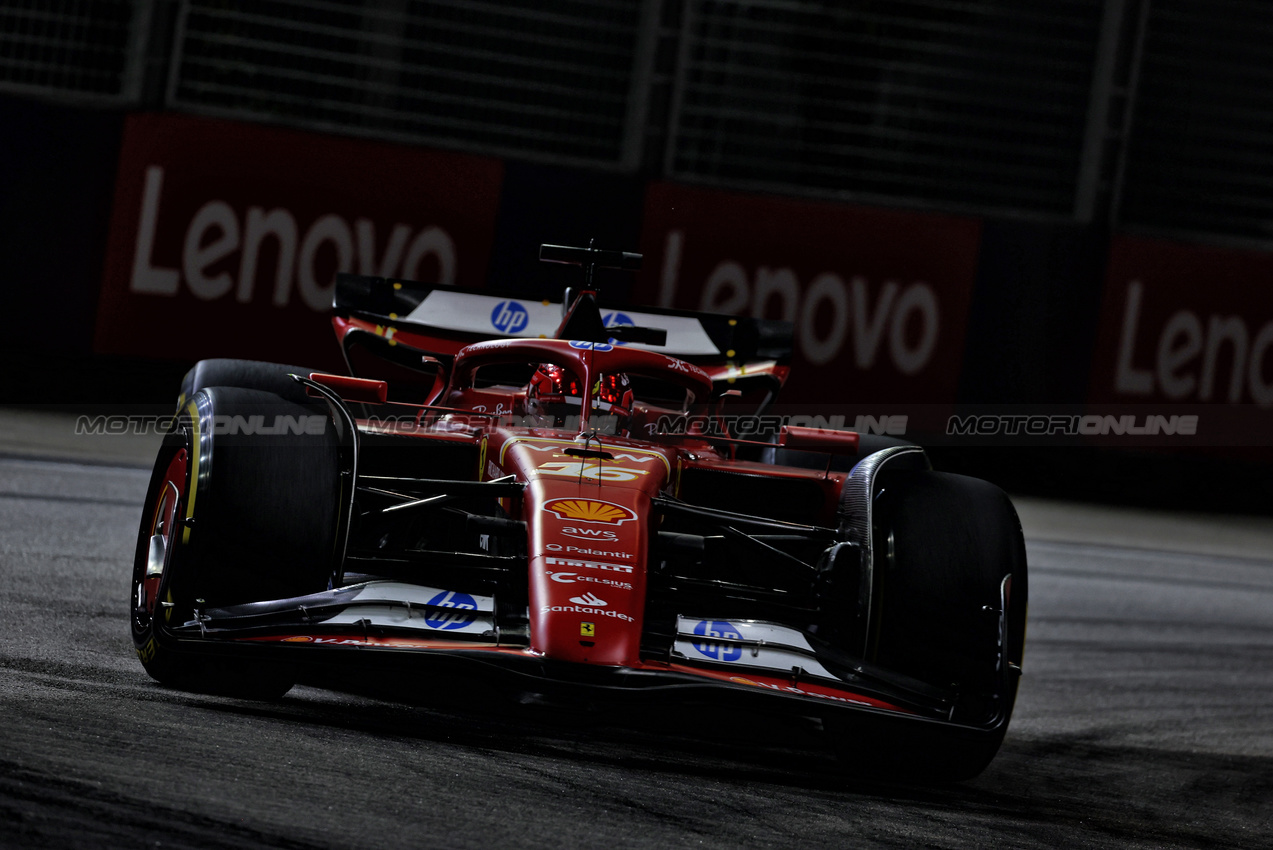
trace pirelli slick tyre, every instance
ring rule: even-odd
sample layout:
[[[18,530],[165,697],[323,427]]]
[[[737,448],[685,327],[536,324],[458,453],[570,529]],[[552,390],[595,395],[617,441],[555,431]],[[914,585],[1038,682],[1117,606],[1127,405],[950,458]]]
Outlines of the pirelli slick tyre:
[[[147,672],[160,683],[191,690],[254,697],[282,696],[295,680],[292,672],[273,665],[180,649],[170,630],[193,621],[201,610],[235,603],[297,596],[326,588],[333,565],[340,487],[336,436],[321,405],[298,405],[264,391],[220,387],[198,390],[179,412],[156,460],[143,511],[133,569],[131,632],[138,655]]]
[[[888,777],[928,781],[958,781],[979,774],[1001,746],[1014,703],[1023,651],[1028,587],[1024,542],[1018,518],[1008,496],[990,483],[962,476],[923,470],[885,472],[875,504],[875,561],[880,590],[873,642],[875,664],[959,695],[951,719],[965,730],[934,724],[905,734],[902,746],[881,747],[848,731],[838,741],[841,755]],[[1009,577],[1006,639],[1008,663],[1017,669],[1002,669],[999,620],[1005,577]]]
[[[182,405],[200,390],[213,387],[228,387],[267,391],[296,404],[306,404],[308,400],[303,386],[291,379],[288,374],[309,375],[313,370],[303,367],[267,362],[232,359],[208,359],[199,361],[184,375],[178,404]]]

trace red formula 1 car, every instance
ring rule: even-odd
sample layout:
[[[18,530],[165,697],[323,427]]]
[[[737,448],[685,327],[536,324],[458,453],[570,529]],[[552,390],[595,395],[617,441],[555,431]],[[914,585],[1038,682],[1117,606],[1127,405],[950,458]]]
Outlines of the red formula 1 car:
[[[139,533],[130,607],[133,639],[146,672],[165,685],[238,695],[279,696],[307,666],[408,664],[421,676],[504,675],[525,691],[720,700],[820,718],[828,741],[850,764],[907,778],[952,779],[976,775],[997,753],[1013,708],[1023,649],[1027,588],[1023,540],[1015,512],[1003,492],[979,480],[933,472],[919,446],[791,425],[769,433],[731,431],[721,410],[763,412],[787,376],[792,330],[785,323],[663,310],[603,312],[589,286],[558,304],[365,276],[339,276],[333,322],[352,376],[247,361],[203,360],[185,378],[177,417],[157,459]],[[544,245],[544,259],[597,266],[632,267],[639,255]]]

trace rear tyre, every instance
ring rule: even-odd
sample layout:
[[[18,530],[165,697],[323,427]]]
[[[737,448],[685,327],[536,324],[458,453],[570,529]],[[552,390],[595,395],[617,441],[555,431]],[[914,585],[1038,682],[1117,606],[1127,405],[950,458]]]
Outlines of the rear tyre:
[[[872,644],[877,665],[959,694],[951,720],[971,727],[988,725],[1000,714],[1003,721],[990,731],[962,730],[938,726],[911,734],[901,744],[875,745],[846,729],[838,741],[842,755],[895,778],[950,782],[973,777],[984,769],[1001,745],[1016,697],[1017,675],[1002,673],[999,622],[1002,581],[1010,575],[1007,618],[1007,660],[1019,668],[1022,658],[1028,590],[1024,543],[1017,515],[1005,493],[987,482],[962,476],[919,470],[885,472],[875,508],[874,550],[880,594]]]
[[[321,407],[300,406],[258,390],[218,387],[197,392],[180,411],[160,451],[149,486],[138,537],[132,581],[132,635],[139,658],[151,677],[166,685],[197,691],[258,698],[279,697],[294,684],[294,672],[274,664],[205,655],[177,646],[166,630],[192,621],[197,610],[250,601],[292,597],[325,589],[332,570],[340,489],[336,435]]]

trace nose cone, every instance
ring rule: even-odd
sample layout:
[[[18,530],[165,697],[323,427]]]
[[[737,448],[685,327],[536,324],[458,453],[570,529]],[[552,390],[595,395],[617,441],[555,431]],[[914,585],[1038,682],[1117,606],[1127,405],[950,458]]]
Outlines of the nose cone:
[[[646,597],[651,497],[668,486],[674,456],[632,441],[610,440],[603,450],[539,432],[521,433],[505,432],[488,455],[499,474],[513,472],[526,482],[522,504],[528,539],[530,650],[559,661],[621,666],[638,663]]]
[[[627,665],[638,661],[645,600],[648,496],[639,490],[606,488],[602,499],[594,486],[590,491],[555,495],[530,488],[528,506],[533,513],[528,529],[532,554],[530,565],[531,649],[554,659],[604,665]],[[559,491],[571,488],[557,485],[537,489]]]

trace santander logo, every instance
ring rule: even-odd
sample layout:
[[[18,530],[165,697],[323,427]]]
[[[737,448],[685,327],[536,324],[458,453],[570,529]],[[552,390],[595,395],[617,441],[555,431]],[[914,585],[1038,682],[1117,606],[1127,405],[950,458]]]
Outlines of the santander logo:
[[[569,602],[579,605],[590,607],[607,607],[607,602],[591,593],[586,593],[580,596],[570,598]]]

